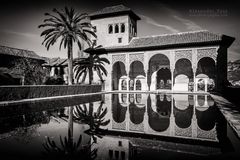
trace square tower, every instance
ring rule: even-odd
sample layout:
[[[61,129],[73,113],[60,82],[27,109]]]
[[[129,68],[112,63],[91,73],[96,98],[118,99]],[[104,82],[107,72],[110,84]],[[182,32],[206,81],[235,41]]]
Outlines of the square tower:
[[[128,45],[132,37],[136,37],[137,35],[137,20],[140,20],[140,17],[135,14],[131,9],[123,5],[116,5],[118,6],[113,6],[104,8],[89,15],[91,20],[91,23],[93,26],[97,36],[97,40],[96,38],[92,37],[93,42],[96,46],[101,45],[104,47],[117,46]]]

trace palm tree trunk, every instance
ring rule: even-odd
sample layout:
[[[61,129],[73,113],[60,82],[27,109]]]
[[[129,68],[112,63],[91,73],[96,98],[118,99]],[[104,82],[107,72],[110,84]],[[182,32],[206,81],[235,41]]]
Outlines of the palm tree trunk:
[[[93,78],[93,72],[91,67],[89,67],[89,84],[92,84]]]
[[[89,57],[90,55],[90,62],[91,64],[89,68],[89,84],[92,84],[93,78],[93,57],[90,53]]]
[[[73,51],[72,48],[73,50],[72,46],[72,42],[73,41],[69,40],[68,45],[68,85],[72,85],[73,83]]]
[[[73,106],[70,106],[68,109],[69,113],[68,118],[68,139],[71,145],[72,143],[73,145]]]

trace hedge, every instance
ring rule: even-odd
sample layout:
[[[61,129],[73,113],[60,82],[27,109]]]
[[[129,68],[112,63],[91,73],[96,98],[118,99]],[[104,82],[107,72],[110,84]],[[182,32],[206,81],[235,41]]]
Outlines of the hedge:
[[[88,103],[93,102],[102,101],[102,95],[98,94],[94,95],[89,95],[72,97],[68,97],[63,99],[51,100],[46,100],[27,102],[28,103],[14,104],[9,105],[6,107],[1,107],[0,117],[2,118],[4,117],[8,117],[12,116],[21,115],[28,113],[40,112],[41,111],[56,109],[65,107],[69,106],[73,106]]]
[[[67,95],[71,95],[89,93],[93,93],[100,92],[101,90],[101,85],[38,85],[34,86],[1,86],[0,89],[0,101],[18,100],[25,99],[37,98],[44,97],[60,96]]]

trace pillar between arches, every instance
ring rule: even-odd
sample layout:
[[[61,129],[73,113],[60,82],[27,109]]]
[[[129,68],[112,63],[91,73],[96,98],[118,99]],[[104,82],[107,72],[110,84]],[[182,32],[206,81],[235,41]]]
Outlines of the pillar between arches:
[[[145,79],[144,90],[147,90],[148,92],[149,89],[147,81],[148,79],[148,64],[146,64],[144,65]]]
[[[127,80],[126,78],[127,84],[127,91],[129,91],[129,84],[130,78],[129,77],[129,73],[127,73]]]
[[[174,69],[176,69],[172,67],[171,69],[170,67],[171,75],[171,89],[173,92],[174,82]]]
[[[208,85],[207,79],[204,79],[204,91],[207,92],[207,83]]]
[[[196,92],[197,91],[197,87],[196,74],[197,67],[195,66],[191,69],[193,69],[193,91]]]

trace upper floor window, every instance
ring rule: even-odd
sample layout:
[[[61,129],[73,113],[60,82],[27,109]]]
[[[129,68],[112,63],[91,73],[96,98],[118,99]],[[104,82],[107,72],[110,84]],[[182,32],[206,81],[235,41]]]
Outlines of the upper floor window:
[[[118,43],[122,43],[122,38],[118,38]]]
[[[113,33],[113,26],[111,25],[109,25],[108,30],[109,35],[110,34]]]
[[[121,25],[121,33],[124,33],[125,31],[125,24],[123,22]]]
[[[117,23],[115,26],[115,33],[119,33],[119,27]]]

